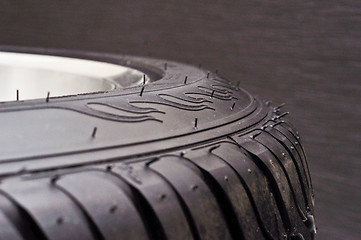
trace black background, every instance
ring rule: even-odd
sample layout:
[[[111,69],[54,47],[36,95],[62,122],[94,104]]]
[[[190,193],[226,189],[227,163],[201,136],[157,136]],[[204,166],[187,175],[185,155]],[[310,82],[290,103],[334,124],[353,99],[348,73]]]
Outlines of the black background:
[[[30,1],[26,2],[0,1],[0,44],[75,49],[149,56],[191,63],[213,71],[218,69],[220,74],[233,81],[239,82],[242,87],[264,99],[271,100],[276,104],[287,102],[286,107],[299,130],[307,152],[316,195],[316,217],[318,228],[318,239],[359,239],[361,226],[360,168],[361,146],[361,109],[359,105],[361,96],[361,0],[339,1],[250,1],[242,3],[234,0],[222,1],[127,1],[118,2],[90,1],[73,2],[65,1]]]

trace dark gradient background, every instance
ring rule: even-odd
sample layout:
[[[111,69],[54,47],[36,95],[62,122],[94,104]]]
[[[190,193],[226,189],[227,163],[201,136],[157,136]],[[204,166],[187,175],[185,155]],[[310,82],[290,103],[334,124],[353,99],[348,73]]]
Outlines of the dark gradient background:
[[[361,239],[361,199],[360,195],[361,131],[361,0],[339,1],[268,1],[262,0],[243,3],[234,0],[220,1],[167,1],[121,1],[117,2],[93,1],[84,1],[77,3],[66,1],[29,1],[23,3],[12,1],[0,1],[0,44],[76,49],[149,56],[191,63],[212,70],[218,69],[220,74],[233,81],[239,82],[242,87],[263,98],[272,100],[275,104],[287,102],[285,109],[291,112],[290,116],[300,131],[307,152],[316,195],[316,214],[318,229],[318,239]]]

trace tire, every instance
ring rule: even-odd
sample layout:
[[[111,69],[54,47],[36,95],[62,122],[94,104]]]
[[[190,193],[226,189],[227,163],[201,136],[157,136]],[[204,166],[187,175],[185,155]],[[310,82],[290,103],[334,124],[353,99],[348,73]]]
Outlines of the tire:
[[[287,113],[267,102],[262,101],[224,79],[203,69],[169,61],[109,54],[102,54],[57,50],[5,47],[1,47],[0,51],[21,52],[88,59],[127,66],[146,73],[152,81],[141,85],[101,92],[62,97],[52,97],[33,100],[4,102],[0,104],[0,143],[2,147],[0,154],[0,239],[285,239],[314,239],[315,228],[312,186],[304,150],[297,132],[287,119]]]

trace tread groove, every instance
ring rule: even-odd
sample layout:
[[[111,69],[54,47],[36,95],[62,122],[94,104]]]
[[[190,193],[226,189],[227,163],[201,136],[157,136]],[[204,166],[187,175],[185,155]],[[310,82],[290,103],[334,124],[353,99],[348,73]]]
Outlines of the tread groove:
[[[201,175],[200,176],[205,182],[208,186],[215,197],[217,201],[219,207],[226,222],[231,234],[233,238],[237,239],[237,236],[242,236],[242,239],[244,239],[244,236],[239,224],[231,202],[225,192],[215,178],[207,171],[199,166],[193,161],[189,159],[184,157],[180,157],[180,158],[189,162],[200,171]]]
[[[273,239],[269,234],[266,229],[264,225],[260,215],[254,199],[251,192],[248,187],[248,186],[241,175],[233,168],[233,166],[228,163],[228,162],[218,155],[214,153],[211,153],[226,163],[235,173],[240,181],[242,185],[245,190],[255,214],[258,224],[262,233],[265,238],[265,239],[269,240]],[[238,148],[239,146],[235,144]]]
[[[35,240],[47,240],[47,238],[45,234],[40,227],[29,213],[20,206],[10,195],[5,192],[0,190],[0,195],[4,197],[6,201],[7,201],[16,209],[16,213],[12,212],[7,214],[5,210],[0,208],[0,211],[4,211],[5,216],[6,215],[11,214],[11,216],[8,216],[9,221],[10,221],[24,239]]]
[[[161,179],[167,183],[174,192],[181,206],[182,210],[183,210],[189,226],[191,230],[194,240],[199,240],[201,239],[199,235],[199,233],[193,218],[189,209],[187,205],[182,197],[179,193],[169,181],[161,174],[156,171],[152,170],[154,169],[149,168],[152,172],[158,175]]]
[[[90,230],[94,238],[98,240],[105,240],[105,239],[101,232],[95,223],[85,209],[85,207],[73,196],[72,195],[72,194],[62,187],[58,185],[55,182],[54,187],[56,188],[60,191],[64,193],[71,201],[73,201],[76,206],[77,206],[84,216],[86,220]]]
[[[309,200],[307,196],[306,190],[308,186],[304,186],[304,183],[300,168],[299,164],[292,153],[286,145],[272,134],[270,132],[266,131],[263,132],[265,132],[268,134],[283,146],[291,157],[296,169],[297,173],[298,173],[299,181],[302,187],[301,187],[303,194],[305,200],[306,206],[310,206]],[[305,169],[304,169],[302,165],[302,170],[303,168],[304,172],[306,174]],[[305,175],[306,181],[307,184],[307,179],[306,175]],[[268,148],[267,146],[264,147]],[[271,150],[270,151],[273,153]],[[302,164],[302,159],[301,162]]]
[[[299,146],[302,152],[302,155],[297,151],[300,155],[301,160],[307,179],[307,183],[308,185],[311,189],[313,191],[312,181],[310,177],[310,173],[308,165],[308,163],[306,160],[306,154],[302,145],[299,140],[297,135],[294,133],[293,126],[288,123],[287,121],[284,121],[278,125],[290,133],[294,138],[298,143],[299,141]],[[293,146],[295,147],[294,142],[290,140]],[[288,127],[288,128],[284,126],[283,125],[289,126]],[[304,165],[306,165],[306,169],[305,167]]]
[[[306,182],[308,187],[310,187],[310,183],[308,178],[309,178],[307,171],[307,169],[305,167],[304,161],[302,157],[299,153],[297,149],[298,148],[295,148],[297,152],[297,153],[300,158],[300,160],[304,174],[306,178]],[[277,132],[283,136],[289,141],[291,142],[292,146],[294,146],[295,147],[294,142],[293,142],[288,138],[286,134],[285,134],[281,131],[275,127],[271,129],[273,129],[277,131]],[[277,137],[270,133],[273,137],[283,145],[290,154],[290,151],[288,147],[282,142],[284,141],[279,140]],[[279,125],[276,126],[280,126],[280,123]],[[293,155],[292,156],[293,158]]]
[[[277,205],[283,222],[285,227],[286,231],[288,231],[293,228],[289,217],[287,209],[283,202],[281,193],[276,181],[272,174],[268,168],[259,157],[250,152],[244,148],[240,145],[242,151],[246,154],[247,157],[251,159],[266,177],[268,179],[268,183],[272,193],[275,198],[275,201]]]
[[[256,141],[267,149],[275,158],[279,164],[287,180],[287,182],[291,191],[292,195],[293,202],[294,202],[297,209],[298,213],[302,219],[302,220],[306,220],[307,219],[303,212],[302,211],[297,200],[295,192],[291,183],[290,178],[284,166],[278,156],[269,148],[267,146],[256,140]],[[303,196],[304,198],[306,197],[304,196]]]
[[[299,152],[295,146],[294,142],[289,139],[290,141],[297,151],[300,157],[302,164],[302,165],[306,165],[302,167],[304,167],[306,176],[308,176],[307,179],[307,184],[309,181],[309,185],[311,189],[313,189],[312,182],[312,180],[310,176],[310,172],[309,170],[308,163],[306,160],[306,154],[302,145],[297,138],[297,137],[294,133],[294,132],[289,129],[285,128],[282,124],[284,124],[288,126],[292,129],[292,128],[287,122],[283,122],[283,123],[279,125],[281,127],[290,133],[294,138],[296,140],[299,142],[299,146],[301,150],[302,154]]]
[[[122,177],[121,174],[114,172],[109,172],[113,175],[128,186],[131,191],[133,198],[132,198],[134,202],[136,208],[141,217],[141,218],[144,222],[145,227],[150,239],[166,239],[164,231],[162,226],[156,214],[151,206],[147,200],[140,192],[138,189],[127,182],[127,180]]]

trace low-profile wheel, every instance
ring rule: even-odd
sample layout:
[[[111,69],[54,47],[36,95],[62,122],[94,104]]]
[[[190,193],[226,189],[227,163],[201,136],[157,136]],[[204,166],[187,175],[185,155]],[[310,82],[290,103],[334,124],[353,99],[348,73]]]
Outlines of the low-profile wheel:
[[[0,239],[285,239],[313,239],[315,231],[312,187],[305,154],[298,133],[290,123],[281,108],[262,101],[224,79],[211,72],[191,66],[169,61],[119,55],[27,48],[0,47]]]

